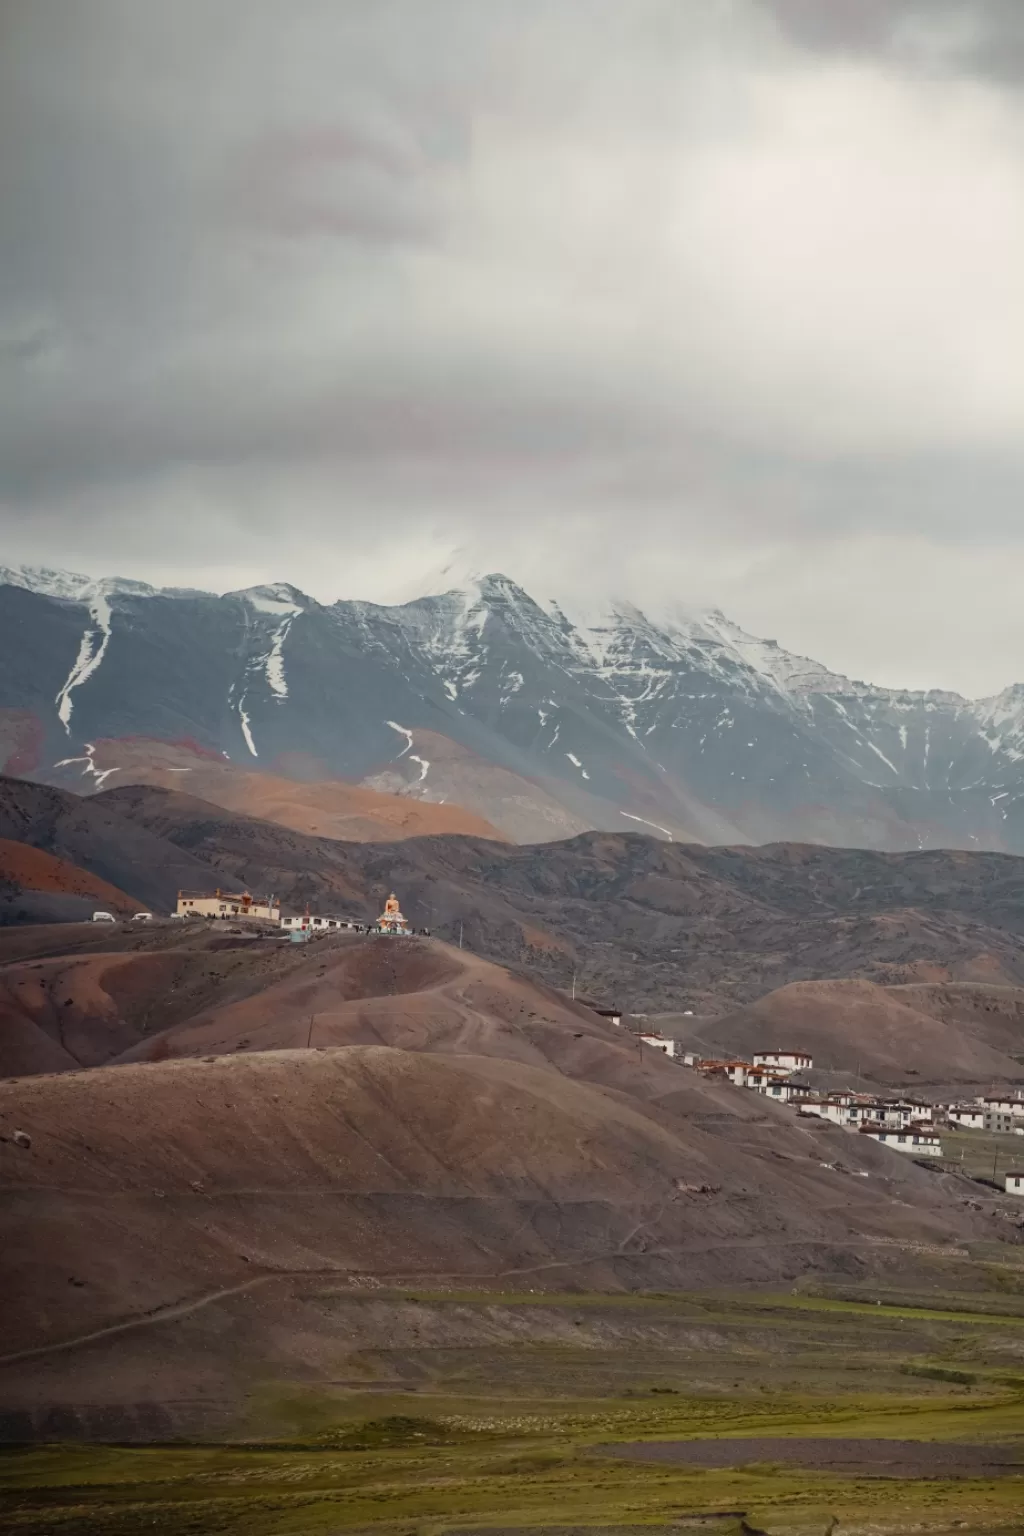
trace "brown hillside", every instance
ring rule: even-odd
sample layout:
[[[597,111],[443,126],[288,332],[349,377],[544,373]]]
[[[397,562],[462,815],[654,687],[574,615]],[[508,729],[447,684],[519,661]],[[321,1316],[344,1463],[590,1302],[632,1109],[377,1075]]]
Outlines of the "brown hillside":
[[[306,963],[267,987],[235,1002],[217,1002],[154,1037],[151,1033],[127,1052],[124,1060],[138,1060],[248,1050],[280,1050],[306,1045],[382,1044],[418,1051],[499,1055],[541,1066],[549,1065],[543,1038],[554,1027],[563,1046],[572,1040],[572,1030],[607,1037],[608,1027],[588,1010],[544,986],[471,954],[431,940],[348,936],[317,941],[307,952]]]
[[[1024,988],[1004,985],[987,985],[980,983],[949,983],[904,985],[887,989],[896,1000],[956,1028],[960,1032],[1024,1063]]]
[[[834,1127],[799,1121],[789,1110],[680,1068],[656,1051],[639,1055],[629,1034],[545,986],[433,940],[338,936],[299,946],[172,924],[119,938],[130,950],[95,950],[80,929],[81,951],[60,957],[28,952],[2,970],[6,1001],[56,1049],[98,1059],[134,1039],[127,1054],[158,1059],[0,1081],[0,1243],[8,1260],[6,1308],[0,1323],[0,1407],[50,1423],[52,1413],[128,1423],[138,1402],[155,1404],[173,1433],[201,1432],[211,1412],[237,1416],[246,1394],[288,1381],[347,1380],[359,1371],[360,1332],[339,1332],[331,1299],[384,1286],[691,1289],[713,1284],[786,1286],[805,1273],[917,1275],[919,1246],[998,1237],[1005,1231],[953,1180]]]
[[[522,847],[469,837],[418,838],[388,843],[351,843],[313,836],[216,807],[200,799],[147,786],[126,786],[83,800],[48,787],[0,779],[0,832],[66,857],[165,910],[179,885],[205,887],[236,880],[252,889],[273,888],[285,903],[372,919],[390,888],[397,888],[414,923],[450,940],[464,928],[466,946],[501,962],[524,965],[564,988],[575,970],[584,995],[636,1011],[727,1013],[786,983],[853,976],[887,987],[916,984],[1024,985],[1024,860],[999,855],[930,853],[889,855],[853,849],[799,848],[685,848],[635,835],[590,834],[564,842]]]
[[[117,888],[74,864],[21,842],[0,837],[0,884],[8,884],[22,891],[47,892],[89,897],[105,909],[117,914],[130,915],[141,908],[138,901]]]
[[[928,1081],[971,1082],[1012,1078],[1024,1072],[1013,1057],[987,1044],[983,1034],[925,1011],[919,988],[884,988],[863,980],[795,983],[774,991],[742,1010],[714,1019],[694,1020],[689,1030],[704,1037],[717,1048],[745,1054],[776,1047],[804,1050],[812,1054],[817,1068],[862,1074],[880,1081],[905,1081],[909,1075]],[[918,997],[919,1007],[902,1000],[906,992]],[[672,1032],[683,1034],[688,1021],[678,1021]],[[1009,1029],[1002,1034],[1007,1045],[1011,1043]],[[1024,1033],[1018,1040],[1024,1052]]]
[[[92,758],[97,768],[112,771],[108,787],[130,784],[151,785],[196,796],[225,809],[273,822],[306,834],[351,841],[385,842],[421,836],[458,834],[502,841],[504,836],[487,819],[457,804],[442,804],[334,780],[310,783],[249,771],[184,744],[137,738],[98,741]]]
[[[204,1400],[231,1404],[262,1383],[351,1377],[361,1341],[335,1329],[329,1295],[378,1285],[692,1288],[715,1283],[785,1285],[808,1270],[861,1274],[914,1270],[918,1245],[997,1237],[1001,1225],[959,1200],[955,1183],[835,1127],[809,1126],[742,1091],[712,1087],[662,1058],[641,1062],[611,1028],[596,1022],[582,1044],[566,1031],[576,1076],[495,1055],[435,1054],[363,1046],[130,1065],[0,1082],[0,1221],[7,1264],[6,1303],[0,1323],[0,1406],[13,1412],[54,1403],[72,1409],[143,1401],[172,1406],[183,1426],[203,1422]],[[845,1168],[869,1172],[863,1180],[830,1165],[840,1155]]]

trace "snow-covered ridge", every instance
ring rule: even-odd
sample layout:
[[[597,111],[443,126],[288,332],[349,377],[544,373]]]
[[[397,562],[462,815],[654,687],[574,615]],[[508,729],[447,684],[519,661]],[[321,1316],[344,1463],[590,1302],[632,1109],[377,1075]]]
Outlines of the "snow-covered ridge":
[[[99,598],[107,599],[114,595],[139,596],[144,597],[156,595],[159,590],[146,583],[118,577],[93,578],[63,570],[22,565],[14,567],[0,567],[0,585],[11,585],[43,596],[87,605]]]
[[[311,606],[310,599],[289,584],[283,583],[263,585],[226,594],[225,596],[238,598],[246,602],[257,612],[284,617],[296,615]]]
[[[617,687],[639,648],[645,656],[644,688],[650,687],[659,662],[677,667],[691,651],[704,669],[734,684],[742,678],[797,705],[819,695],[887,705],[895,709],[948,708],[967,711],[1000,737],[1024,729],[1024,684],[1013,684],[995,696],[972,701],[952,691],[887,689],[837,674],[813,659],[785,651],[776,641],[752,636],[717,610],[692,611],[675,604],[644,609],[627,599],[600,596],[584,601],[548,596],[538,602],[504,573],[482,574],[461,551],[415,585],[418,595],[390,605],[339,600],[334,609],[390,619],[430,656],[450,698],[456,699],[486,648],[486,625],[495,612],[513,618],[519,637],[539,654],[591,668]],[[121,577],[94,578],[62,569],[22,565],[0,567],[0,583],[90,608],[97,644],[78,660],[91,676],[107,639],[105,607],[116,597],[218,597],[195,589],[163,588]],[[267,679],[276,697],[286,697],[280,650],[292,619],[318,605],[289,583],[272,583],[223,594],[245,602],[257,613],[280,620],[266,662]]]

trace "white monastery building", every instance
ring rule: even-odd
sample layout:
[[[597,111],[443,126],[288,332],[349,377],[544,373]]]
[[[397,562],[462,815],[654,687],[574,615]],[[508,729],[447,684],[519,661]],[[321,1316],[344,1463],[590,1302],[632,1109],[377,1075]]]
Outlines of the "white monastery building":
[[[229,920],[256,920],[280,922],[280,902],[274,897],[254,896],[247,892],[232,894],[218,890],[212,895],[178,890],[177,915],[185,917],[224,919]]]

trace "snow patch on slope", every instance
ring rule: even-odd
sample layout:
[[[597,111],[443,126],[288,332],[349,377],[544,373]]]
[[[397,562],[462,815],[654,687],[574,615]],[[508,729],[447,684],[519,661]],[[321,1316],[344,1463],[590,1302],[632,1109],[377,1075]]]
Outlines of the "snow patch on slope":
[[[105,656],[111,635],[111,611],[109,602],[104,592],[96,591],[89,603],[89,612],[93,623],[83,634],[77,657],[70,673],[55,699],[57,714],[69,736],[73,707],[72,693],[97,672]]]
[[[401,735],[406,736],[406,745],[398,755],[399,759],[411,751],[413,743],[413,735],[412,731],[394,721],[388,720],[386,723],[389,727]]]
[[[117,766],[104,770],[97,769],[94,759],[95,749],[95,744],[88,742],[85,746],[85,756],[60,760],[53,766],[61,767],[84,764],[82,777],[92,776],[96,781],[97,790],[102,789],[107,778],[122,769]]]
[[[269,650],[253,664],[262,668],[271,693],[278,701],[288,699],[288,686],[284,665],[284,645],[295,619],[305,611],[299,592],[285,584],[251,588],[236,594],[256,612],[280,620],[271,633]]]
[[[252,736],[250,718],[245,708],[247,694],[243,693],[238,703],[238,710],[241,730],[249,751],[254,758],[258,758],[258,753]]]
[[[666,828],[657,824],[635,815],[621,811],[619,814],[625,818],[653,828],[664,834],[669,842],[674,842],[673,834]]]

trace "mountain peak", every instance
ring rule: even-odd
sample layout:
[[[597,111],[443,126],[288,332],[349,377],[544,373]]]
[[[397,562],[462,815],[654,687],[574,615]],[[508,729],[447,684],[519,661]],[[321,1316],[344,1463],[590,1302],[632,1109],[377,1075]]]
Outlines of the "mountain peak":
[[[315,605],[312,599],[289,583],[270,583],[232,592],[224,595],[245,601],[259,612],[275,615],[297,614]]]

